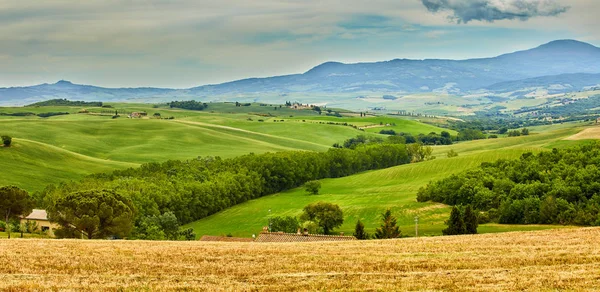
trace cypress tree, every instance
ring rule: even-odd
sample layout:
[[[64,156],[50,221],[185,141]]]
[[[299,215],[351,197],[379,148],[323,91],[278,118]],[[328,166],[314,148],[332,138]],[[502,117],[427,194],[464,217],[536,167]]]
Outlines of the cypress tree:
[[[364,231],[364,224],[359,220],[358,220],[355,227],[355,231],[353,235],[359,240],[365,240],[370,238],[370,235]]]
[[[466,234],[477,234],[478,222],[477,216],[470,205],[467,205],[466,210],[465,208],[464,218],[463,220],[465,224],[465,230]]]
[[[383,223],[380,228],[376,229],[375,237],[379,239],[396,238],[401,237],[401,232],[398,226],[396,226],[397,220],[394,216],[391,215],[391,210],[387,209],[385,213],[382,214]]]
[[[455,206],[454,206],[451,212],[449,220],[447,222],[448,228],[447,228],[442,231],[444,236],[445,235],[454,235],[465,234],[465,230],[466,230],[464,221],[463,220],[460,210]]]

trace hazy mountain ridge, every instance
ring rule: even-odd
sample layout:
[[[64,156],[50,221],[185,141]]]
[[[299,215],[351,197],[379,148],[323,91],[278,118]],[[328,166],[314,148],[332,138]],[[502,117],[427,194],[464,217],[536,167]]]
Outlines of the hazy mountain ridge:
[[[568,89],[579,90],[583,87],[600,84],[598,77],[591,75],[600,73],[600,48],[582,42],[571,40],[560,40],[545,44],[533,49],[506,54],[491,58],[459,60],[428,59],[422,60],[397,59],[380,62],[347,64],[336,62],[328,62],[321,64],[302,74],[298,74],[261,78],[251,78],[213,85],[208,85],[184,89],[152,88],[105,88],[88,85],[79,85],[64,81],[53,84],[45,84],[27,87],[0,88],[0,104],[23,104],[55,98],[113,101],[150,98],[163,99],[200,99],[216,95],[238,95],[271,92],[280,93],[301,92],[328,93],[391,92],[395,93],[446,92],[456,94],[464,94],[474,91],[504,92],[521,89],[526,86],[546,88],[556,84],[569,84]],[[588,75],[568,76],[564,74],[590,74]],[[561,78],[570,79],[564,82]]]

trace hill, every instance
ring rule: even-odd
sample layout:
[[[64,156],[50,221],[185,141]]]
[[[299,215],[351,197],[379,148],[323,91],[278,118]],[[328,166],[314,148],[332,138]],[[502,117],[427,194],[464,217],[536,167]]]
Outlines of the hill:
[[[267,291],[306,290],[461,290],[494,291],[523,290],[543,291],[550,290],[599,290],[598,273],[600,266],[600,245],[596,244],[600,233],[600,228],[576,228],[561,230],[496,234],[362,241],[306,243],[233,243],[80,240],[0,240],[1,275],[0,288],[12,291],[49,289],[56,290],[205,290],[263,290]]]
[[[352,127],[334,124],[352,123],[365,125],[395,122],[395,126],[380,127],[401,130],[416,135],[420,133],[440,132],[444,129],[414,121],[395,118],[375,117],[364,118],[319,116],[315,111],[268,107],[255,104],[238,108],[233,104],[210,104],[208,111],[192,111],[145,104],[111,104],[112,108],[86,107],[87,113],[79,113],[83,107],[64,106],[13,108],[0,108],[0,113],[31,112],[35,114],[47,112],[67,112],[71,114],[44,118],[33,116],[20,117],[0,116],[0,135],[8,135],[14,138],[12,148],[0,147],[0,180],[4,184],[15,184],[30,191],[39,190],[46,185],[79,178],[88,174],[136,166],[148,162],[161,162],[171,159],[192,159],[199,156],[211,156],[232,157],[244,154],[296,150],[325,151],[335,143],[340,143],[349,138],[366,133]],[[127,114],[133,112],[147,112],[149,117],[158,112],[163,117],[174,117],[174,119],[127,119]],[[112,119],[115,111],[121,112],[122,118]]]
[[[222,235],[229,234],[248,237],[260,231],[269,221],[269,216],[299,216],[304,206],[310,203],[321,201],[331,202],[339,205],[344,213],[345,223],[338,229],[350,235],[354,230],[354,226],[359,219],[364,223],[368,232],[372,233],[380,224],[380,215],[387,208],[391,208],[404,235],[414,236],[414,217],[419,215],[421,234],[440,235],[445,226],[444,221],[448,219],[450,208],[445,205],[427,202],[421,203],[416,201],[417,191],[431,181],[444,178],[467,169],[475,168],[483,162],[490,162],[501,158],[516,159],[523,153],[529,151],[537,152],[582,142],[560,141],[582,130],[571,123],[570,127],[556,129],[533,128],[537,133],[533,135],[500,139],[492,139],[464,142],[448,146],[435,146],[434,151],[436,159],[424,162],[399,166],[386,169],[367,172],[343,178],[322,180],[322,187],[320,195],[307,195],[303,188],[299,188],[249,201],[235,206],[185,226],[193,228],[198,236],[205,234],[214,235]],[[511,230],[525,230],[541,228],[552,228],[552,226],[522,225],[482,225],[479,232],[491,232]],[[446,153],[451,149],[459,153],[459,157],[447,158]]]
[[[556,94],[582,90],[596,87],[600,87],[600,74],[575,73],[577,74],[563,74],[559,75],[545,76],[513,81],[507,81],[495,84],[485,87],[485,89],[493,93],[503,93],[518,92],[512,96],[523,96],[535,90],[546,90],[550,94]]]
[[[305,73],[265,78],[252,78],[214,85],[208,85],[185,89],[133,88],[107,88],[85,85],[79,85],[66,81],[60,81],[54,84],[45,84],[27,87],[0,88],[0,105],[21,105],[49,99],[64,98],[91,101],[145,101],[149,100],[164,101],[179,99],[223,100],[230,101],[242,98],[259,102],[266,102],[265,93],[274,93],[281,104],[289,93],[354,93],[356,98],[356,93],[395,93],[404,94],[424,92],[463,94],[501,82],[519,80],[542,76],[581,73],[600,73],[600,49],[592,45],[574,40],[558,40],[529,50],[516,52],[491,58],[460,60],[448,60],[432,59],[420,60],[398,59],[383,62],[346,64],[335,62],[327,62],[313,68]]]

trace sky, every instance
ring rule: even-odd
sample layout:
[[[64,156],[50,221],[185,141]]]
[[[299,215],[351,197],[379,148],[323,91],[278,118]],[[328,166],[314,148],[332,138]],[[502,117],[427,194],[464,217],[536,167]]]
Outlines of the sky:
[[[381,61],[399,58],[419,59],[434,58],[461,59],[496,56],[505,53],[532,48],[556,39],[574,39],[600,46],[600,0],[344,0],[209,0],[131,0],[125,1],[103,0],[70,1],[56,0],[38,1],[0,0],[0,87],[23,86],[67,80],[80,84],[90,84],[107,87],[157,87],[184,88],[248,78],[302,73],[323,62],[334,61],[348,63]]]

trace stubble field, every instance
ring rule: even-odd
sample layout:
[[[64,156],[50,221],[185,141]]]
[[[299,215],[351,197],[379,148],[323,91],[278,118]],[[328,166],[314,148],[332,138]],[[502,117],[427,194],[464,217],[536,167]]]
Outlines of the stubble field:
[[[272,291],[293,290],[482,290],[587,290],[600,289],[600,228],[579,228],[557,230],[495,234],[326,243],[289,243],[283,244],[245,243],[111,241],[55,240],[32,239],[16,240],[0,240],[0,290],[20,291],[35,290],[231,290],[268,290]]]

